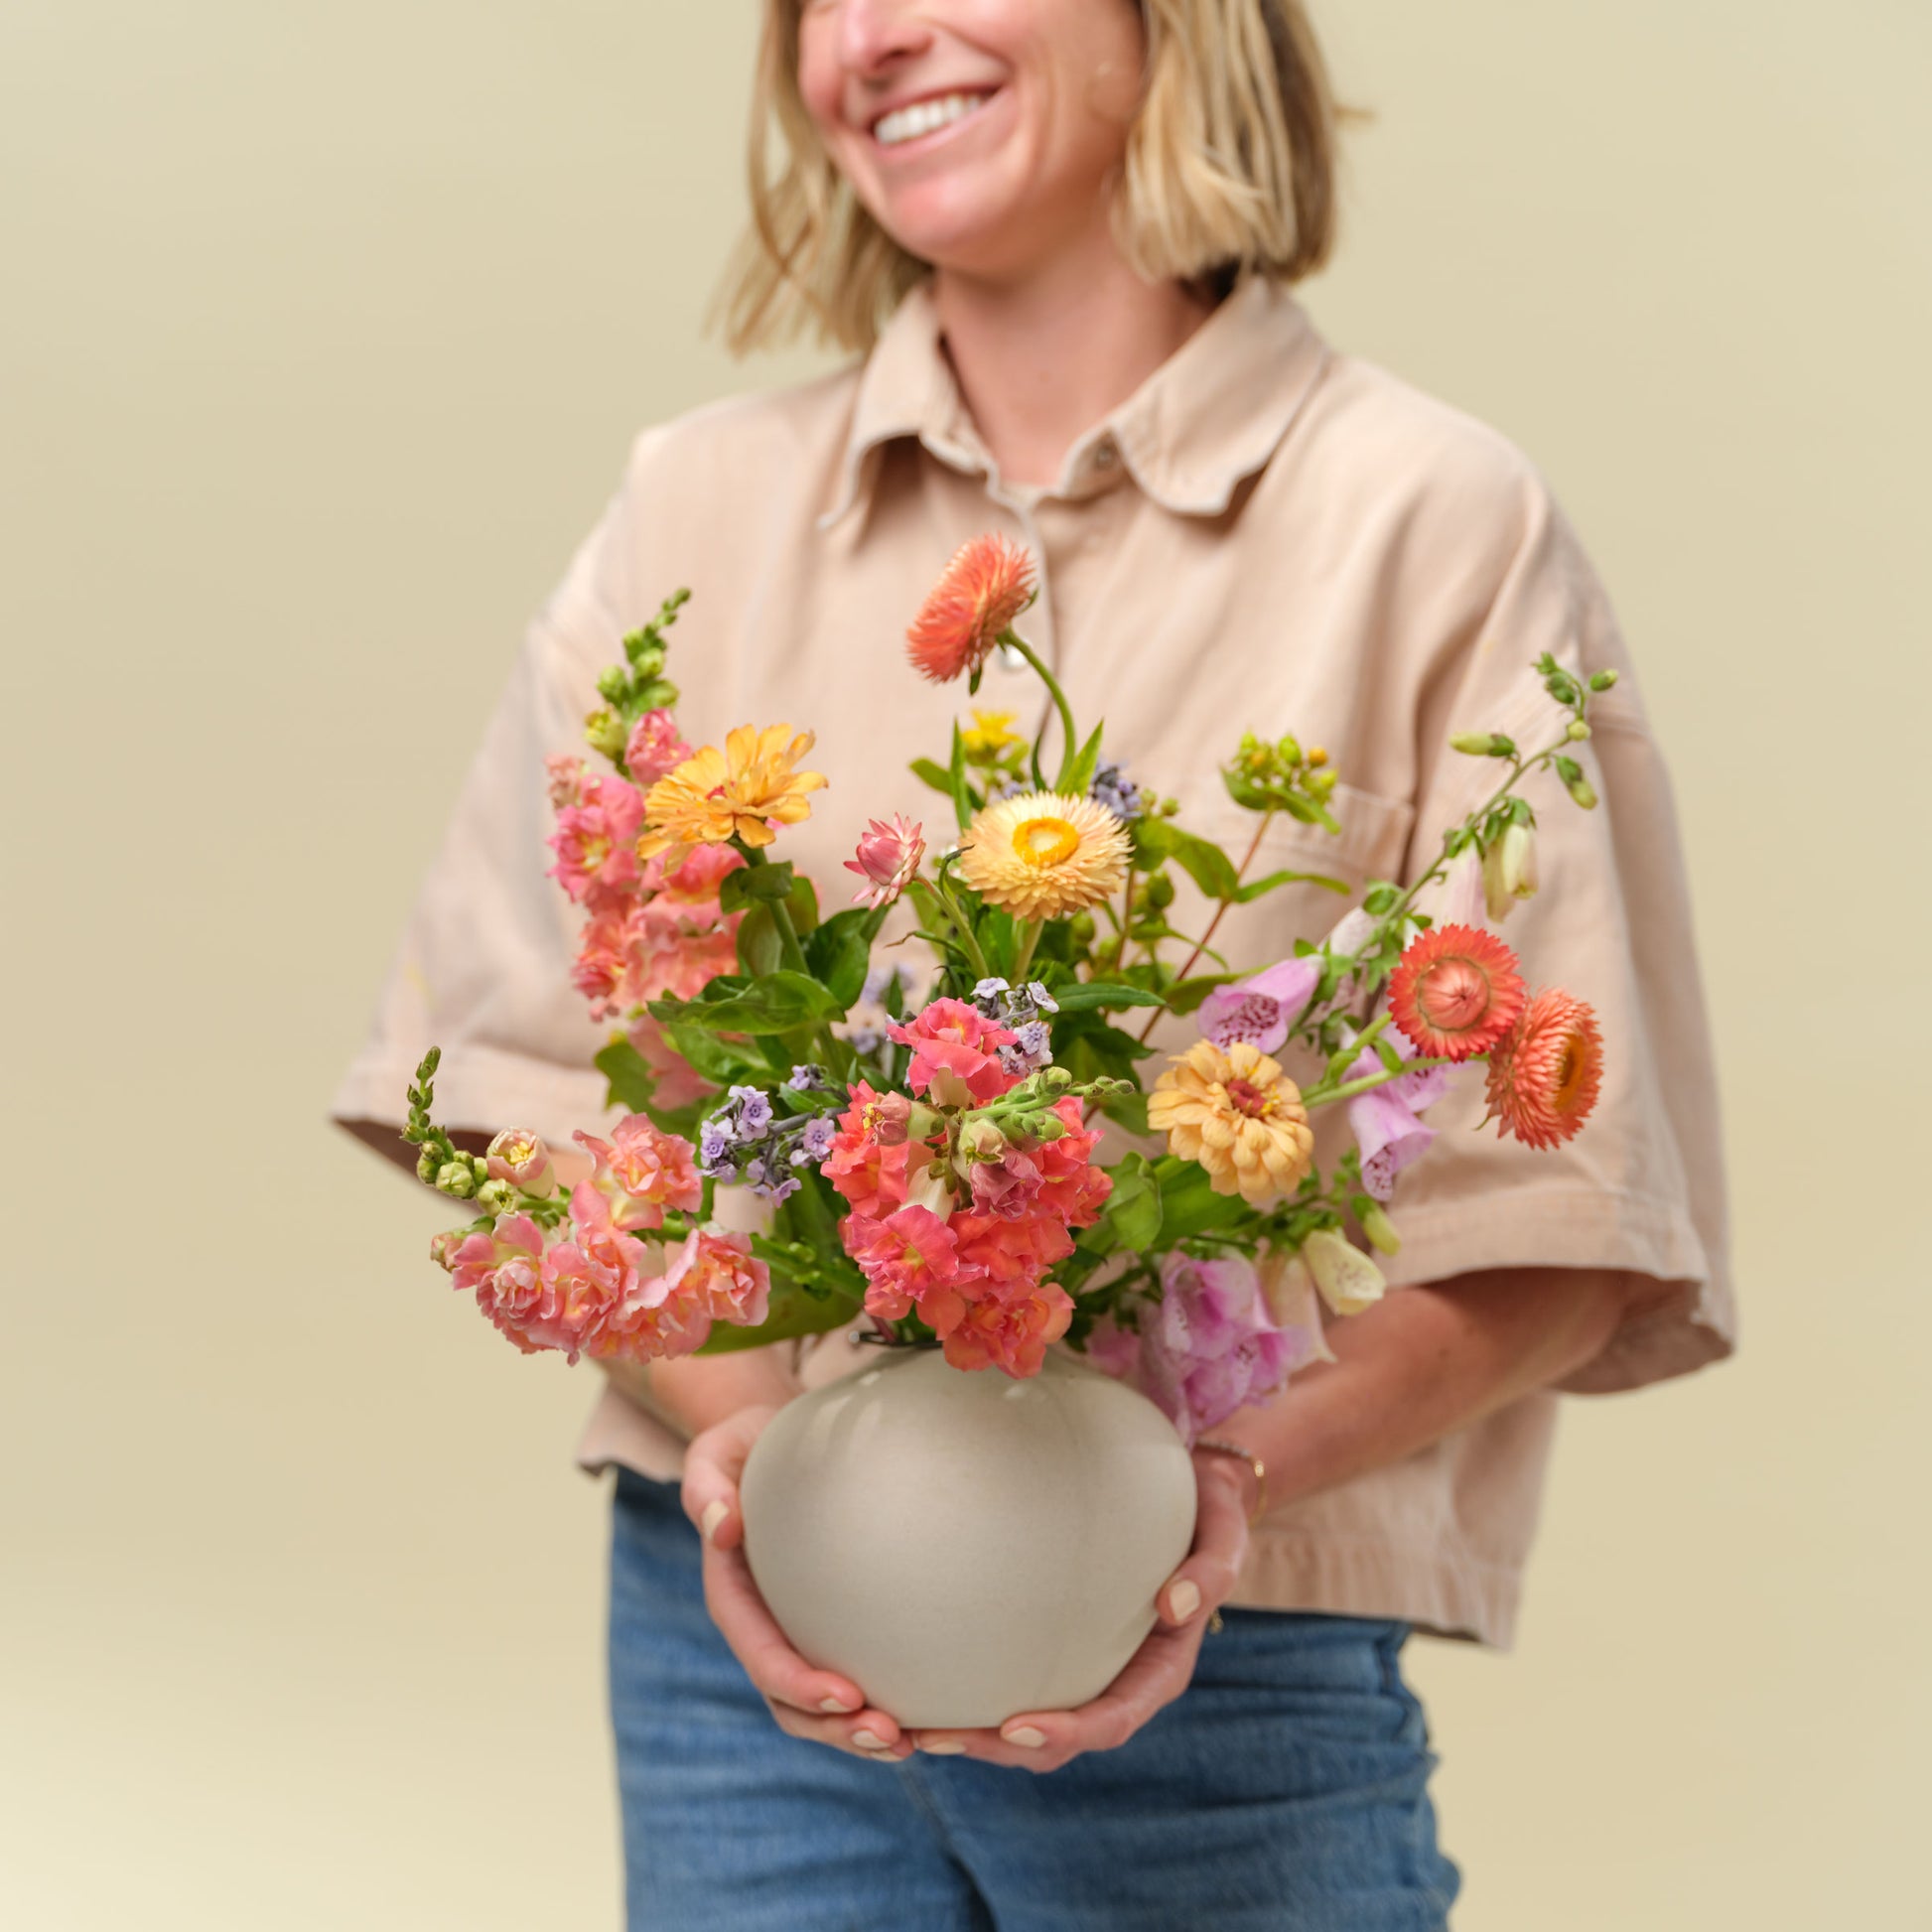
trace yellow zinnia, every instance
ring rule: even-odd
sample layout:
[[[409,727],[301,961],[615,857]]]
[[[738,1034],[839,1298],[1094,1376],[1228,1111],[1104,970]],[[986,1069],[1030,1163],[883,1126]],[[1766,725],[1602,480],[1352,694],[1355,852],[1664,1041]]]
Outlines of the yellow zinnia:
[[[1298,1087],[1277,1062],[1243,1039],[1224,1050],[1202,1038],[1161,1075],[1147,1105],[1150,1128],[1168,1133],[1170,1153],[1198,1163],[1207,1173],[1216,1193],[1239,1193],[1250,1206],[1260,1207],[1295,1188],[1311,1169],[1312,1136]]]
[[[793,735],[789,724],[766,727],[741,726],[728,733],[724,748],[704,747],[649,787],[645,802],[645,829],[635,848],[642,859],[676,846],[721,844],[735,836],[748,846],[764,847],[775,838],[774,824],[796,824],[810,815],[807,793],[828,783],[823,774],[793,768],[815,742],[809,731]]]
[[[989,902],[1027,921],[1063,916],[1106,899],[1125,881],[1130,845],[1128,834],[1116,814],[1090,799],[1041,791],[993,802],[981,810],[961,837],[959,873],[964,882]]]

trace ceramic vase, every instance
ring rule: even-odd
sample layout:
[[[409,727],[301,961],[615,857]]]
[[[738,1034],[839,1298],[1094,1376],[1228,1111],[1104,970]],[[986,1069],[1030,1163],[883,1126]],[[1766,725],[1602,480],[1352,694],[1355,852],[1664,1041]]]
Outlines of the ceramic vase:
[[[1079,1362],[1051,1352],[1038,1376],[1017,1381],[997,1370],[957,1371],[934,1349],[887,1349],[876,1364],[786,1404],[759,1439],[742,1475],[745,1549],[755,1582],[793,1646],[815,1664],[851,1676],[872,1703],[908,1727],[996,1726],[1016,1713],[1078,1707],[1109,1684],[1154,1625],[1156,1592],[1190,1549],[1197,1500],[1192,1461],[1170,1421],[1141,1394]]]

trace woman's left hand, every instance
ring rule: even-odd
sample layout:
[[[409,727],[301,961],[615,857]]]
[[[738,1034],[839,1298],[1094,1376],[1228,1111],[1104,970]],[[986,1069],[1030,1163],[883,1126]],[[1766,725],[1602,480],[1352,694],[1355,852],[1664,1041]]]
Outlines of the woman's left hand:
[[[920,1730],[908,1733],[918,1749],[939,1754],[965,1754],[980,1760],[1042,1772],[1054,1770],[1082,1752],[1116,1748],[1188,1687],[1210,1615],[1234,1588],[1248,1547],[1248,1515],[1255,1501],[1256,1477],[1251,1466],[1221,1451],[1196,1449],[1193,1454],[1198,1500],[1195,1536],[1189,1555],[1157,1594],[1157,1625],[1106,1690],[1075,1710],[1016,1714],[997,1729]]]

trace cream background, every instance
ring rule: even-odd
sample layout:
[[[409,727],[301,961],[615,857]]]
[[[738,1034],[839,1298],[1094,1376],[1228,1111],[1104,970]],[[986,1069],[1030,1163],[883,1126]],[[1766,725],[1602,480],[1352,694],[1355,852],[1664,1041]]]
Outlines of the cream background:
[[[752,5],[17,0],[0,12],[0,621],[7,675],[8,1309],[0,1413],[0,1922],[28,1929],[613,1926],[619,1869],[600,1682],[604,1497],[568,1467],[589,1376],[517,1358],[437,1287],[420,1244],[446,1217],[321,1120],[520,626],[603,502],[632,427],[810,358],[738,369],[697,338],[705,294],[736,214]],[[1572,1403],[1518,1655],[1414,1647],[1445,1761],[1438,1794],[1472,1932],[1905,1924],[1924,1909],[1916,1850],[1932,1686],[1924,1660],[1925,1110],[1891,1062],[1919,1051],[1925,942],[1917,733],[1928,639],[1913,560],[1925,539],[1932,15],[1901,0],[1567,8],[1328,0],[1319,10],[1344,86],[1381,115],[1355,142],[1343,258],[1307,296],[1330,336],[1499,425],[1546,468],[1613,590],[1677,773],[1725,1074],[1746,1341],[1738,1363],[1640,1397]]]

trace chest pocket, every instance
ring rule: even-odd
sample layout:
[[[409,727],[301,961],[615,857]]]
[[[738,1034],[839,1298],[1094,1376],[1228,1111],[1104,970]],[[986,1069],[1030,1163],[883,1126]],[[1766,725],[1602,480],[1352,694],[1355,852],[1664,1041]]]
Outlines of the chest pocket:
[[[1348,887],[1346,895],[1305,881],[1286,886],[1251,903],[1231,907],[1217,929],[1214,944],[1229,969],[1248,974],[1288,956],[1297,937],[1317,941],[1357,902],[1365,881],[1399,876],[1416,812],[1409,802],[1338,783],[1329,804],[1341,828],[1338,836],[1278,814],[1266,829],[1244,878],[1253,881],[1283,870],[1322,875]],[[1218,843],[1238,865],[1255,835],[1258,817],[1229,800],[1216,781],[1216,797],[1201,796],[1199,805],[1182,811],[1181,823]]]

